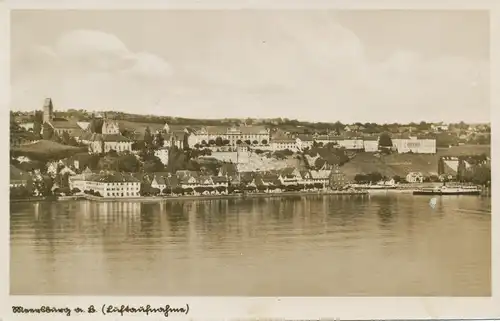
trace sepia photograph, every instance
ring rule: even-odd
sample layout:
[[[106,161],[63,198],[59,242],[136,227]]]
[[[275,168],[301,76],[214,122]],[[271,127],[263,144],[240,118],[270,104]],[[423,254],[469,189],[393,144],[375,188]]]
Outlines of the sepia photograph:
[[[15,10],[10,11],[10,295],[124,296],[415,297],[484,297],[492,295],[490,44],[490,16],[487,10],[351,10],[329,9],[270,10]]]

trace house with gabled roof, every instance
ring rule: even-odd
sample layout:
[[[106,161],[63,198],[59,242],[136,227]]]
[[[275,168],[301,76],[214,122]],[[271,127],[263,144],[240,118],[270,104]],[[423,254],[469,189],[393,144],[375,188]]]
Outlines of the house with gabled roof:
[[[319,183],[324,185],[325,187],[329,185],[331,170],[321,169],[319,170],[311,170],[310,172],[312,180],[315,183]]]
[[[278,178],[280,181],[282,185],[296,185],[302,182],[302,176],[297,168],[292,167],[288,167],[278,171]]]
[[[102,134],[93,133],[88,137],[89,145],[89,153],[106,153],[112,150],[119,152],[132,151],[132,147],[133,141],[126,137],[121,134],[118,123],[107,119],[104,119],[102,127]]]
[[[229,182],[229,178],[225,176],[212,176],[211,178],[214,186],[221,186],[228,187]]]
[[[151,187],[159,189],[161,193],[167,186],[166,181],[166,177],[160,174],[155,174],[152,181],[151,182]]]

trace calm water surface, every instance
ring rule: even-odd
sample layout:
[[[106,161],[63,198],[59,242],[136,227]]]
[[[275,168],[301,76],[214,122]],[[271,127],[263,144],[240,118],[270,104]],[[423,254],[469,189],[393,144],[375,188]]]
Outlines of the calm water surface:
[[[11,237],[10,285],[12,294],[136,295],[220,295],[279,296],[339,296],[358,295],[381,296],[490,296],[491,275],[491,207],[489,198],[463,196],[440,197],[434,210],[429,205],[429,197],[414,197],[410,195],[373,195],[369,197],[324,196],[234,200],[204,200],[153,204],[128,202],[118,203],[98,203],[89,201],[67,202],[11,203],[10,233]]]

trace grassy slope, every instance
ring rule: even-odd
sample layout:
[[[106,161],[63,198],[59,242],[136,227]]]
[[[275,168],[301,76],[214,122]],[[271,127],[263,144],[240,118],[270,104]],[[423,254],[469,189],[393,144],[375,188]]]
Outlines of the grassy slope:
[[[348,179],[353,179],[356,174],[361,173],[379,172],[389,177],[396,175],[403,177],[407,175],[408,172],[415,171],[421,172],[425,174],[437,173],[438,169],[438,161],[441,156],[448,156],[471,155],[485,153],[490,156],[490,146],[473,145],[469,146],[458,146],[447,149],[439,149],[436,155],[412,154],[396,154],[379,157],[377,157],[372,153],[359,153],[348,163],[341,167],[342,172],[344,172]]]
[[[12,150],[13,154],[18,155],[25,155],[31,158],[39,158],[43,159],[52,158],[54,159],[63,157],[67,157],[77,153],[82,152],[83,148],[65,145],[57,143],[52,141],[45,140],[41,140],[36,143],[13,148]]]

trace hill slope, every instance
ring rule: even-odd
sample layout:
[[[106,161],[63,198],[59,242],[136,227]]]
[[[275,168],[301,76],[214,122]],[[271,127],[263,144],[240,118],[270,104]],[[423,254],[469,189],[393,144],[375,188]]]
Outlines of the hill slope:
[[[363,173],[378,172],[388,177],[392,177],[396,175],[404,177],[411,171],[421,172],[425,175],[437,174],[438,170],[438,161],[441,156],[480,155],[484,153],[490,157],[491,151],[489,145],[465,145],[463,146],[457,146],[447,149],[442,149],[438,150],[437,154],[432,155],[422,154],[396,154],[376,156],[374,153],[359,153],[347,163],[340,168],[349,180],[352,180],[356,174]]]
[[[41,140],[37,142],[32,144],[12,148],[10,153],[14,156],[26,156],[32,159],[41,160],[52,160],[64,158],[68,157],[86,150],[86,148],[82,147],[77,147],[60,144],[59,143],[47,140]]]

